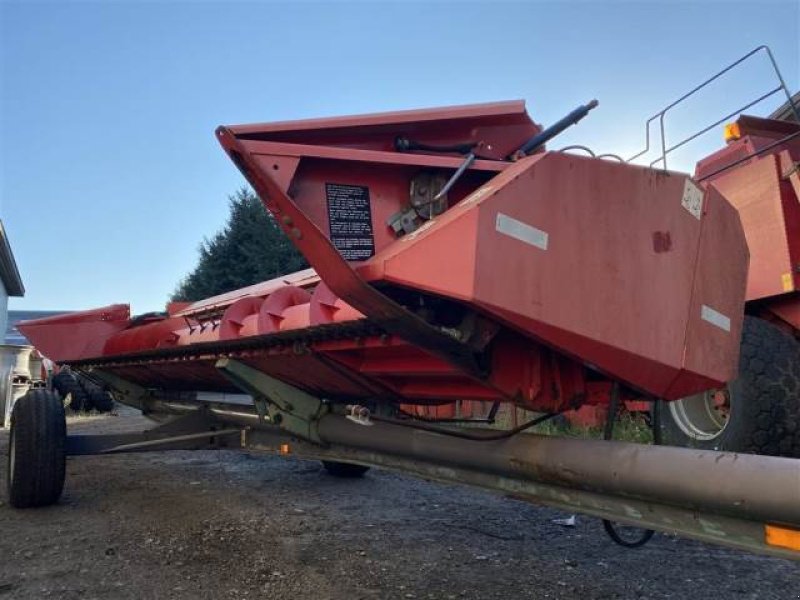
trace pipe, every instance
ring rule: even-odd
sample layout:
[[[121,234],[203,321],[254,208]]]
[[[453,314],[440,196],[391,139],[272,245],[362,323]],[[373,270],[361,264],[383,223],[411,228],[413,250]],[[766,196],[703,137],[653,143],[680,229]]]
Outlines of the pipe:
[[[598,102],[595,98],[585,105],[580,106],[558,121],[531,138],[513,154],[517,156],[527,155],[534,151],[559,134],[569,127],[577,123],[582,119],[593,109],[598,106]]]
[[[212,416],[221,422],[247,427],[251,426],[255,427],[261,425],[275,427],[268,421],[262,421],[254,409],[250,411],[246,410],[247,405],[236,405],[208,402],[186,403],[178,401],[154,399],[149,399],[147,403],[146,408],[148,414],[161,414],[177,416],[181,416],[201,410],[205,410]]]
[[[431,464],[614,496],[631,498],[754,521],[800,526],[800,460],[793,459],[611,441],[591,440],[524,434],[502,440],[475,441],[373,420],[370,425],[358,424],[340,415],[327,414],[318,421],[318,436],[327,444]],[[270,423],[261,421],[255,413],[210,404],[202,406],[221,422],[271,431],[282,431]],[[156,412],[182,414],[200,409],[201,405],[151,401],[149,407]]]
[[[474,442],[430,432],[410,429],[384,423],[375,423],[371,426],[360,425],[336,415],[326,415],[319,421],[319,436],[324,442],[422,461],[611,495],[648,500],[753,520],[800,525],[800,460],[598,440],[583,440],[528,434],[500,441]]]

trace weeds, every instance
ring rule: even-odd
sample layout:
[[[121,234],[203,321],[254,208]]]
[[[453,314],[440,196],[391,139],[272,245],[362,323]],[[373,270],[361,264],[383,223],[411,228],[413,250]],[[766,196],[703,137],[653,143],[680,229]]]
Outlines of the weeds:
[[[613,440],[647,444],[653,443],[653,436],[652,429],[643,416],[624,413],[617,420],[614,426]],[[533,428],[530,432],[542,435],[546,435],[587,439],[603,439],[603,427],[580,427],[571,425],[564,419],[558,421],[547,421]]]

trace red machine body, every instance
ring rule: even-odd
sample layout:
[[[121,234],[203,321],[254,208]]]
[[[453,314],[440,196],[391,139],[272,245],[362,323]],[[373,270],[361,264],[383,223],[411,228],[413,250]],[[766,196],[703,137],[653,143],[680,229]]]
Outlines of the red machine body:
[[[21,331],[49,358],[81,368],[97,367],[145,387],[181,391],[236,391],[214,366],[219,357],[232,356],[276,378],[332,400],[370,399],[414,406],[476,400],[510,402],[531,410],[554,411],[593,402],[616,379],[643,393],[672,400],[722,384],[733,377],[738,355],[748,254],[738,214],[714,184],[701,188],[686,175],[543,150],[515,161],[508,158],[539,129],[520,102],[505,103],[271,124],[220,127],[217,138],[313,269],[184,306],[171,306],[167,314],[132,319],[118,306],[18,325]],[[477,158],[442,200],[433,197],[463,160],[456,147],[470,147]]]
[[[767,313],[796,332],[800,332],[800,172],[797,167],[800,162],[800,123],[742,115],[735,123],[737,134],[725,148],[699,162],[697,166],[696,177],[705,178],[721,191],[739,213],[744,229],[751,257],[747,289],[748,311],[766,316]],[[747,160],[728,169],[719,170],[743,158]]]

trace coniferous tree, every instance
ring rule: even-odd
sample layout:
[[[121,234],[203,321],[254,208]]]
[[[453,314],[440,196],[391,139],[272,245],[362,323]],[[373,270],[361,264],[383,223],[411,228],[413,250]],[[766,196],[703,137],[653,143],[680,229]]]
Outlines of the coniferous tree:
[[[294,247],[254,193],[248,188],[242,188],[229,198],[230,214],[224,227],[210,239],[206,239],[200,244],[198,265],[179,284],[171,297],[172,301],[195,301],[296,271],[308,267],[305,259]]]

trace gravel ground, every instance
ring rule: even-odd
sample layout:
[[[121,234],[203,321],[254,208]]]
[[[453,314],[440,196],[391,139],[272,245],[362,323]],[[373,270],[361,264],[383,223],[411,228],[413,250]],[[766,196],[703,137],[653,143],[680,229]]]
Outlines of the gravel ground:
[[[166,598],[373,599],[647,598],[800,599],[800,563],[751,555],[660,535],[639,551],[624,550],[606,538],[598,521],[581,517],[573,529],[552,523],[564,513],[464,487],[440,485],[374,470],[359,480],[339,480],[326,475],[315,463],[245,453],[201,451],[69,458],[66,489],[58,506],[17,512],[0,496],[0,598]],[[124,415],[82,419],[69,423],[74,433],[140,430],[148,421],[127,411]],[[5,457],[8,434],[0,429],[0,451]],[[5,459],[0,474],[5,479]]]

